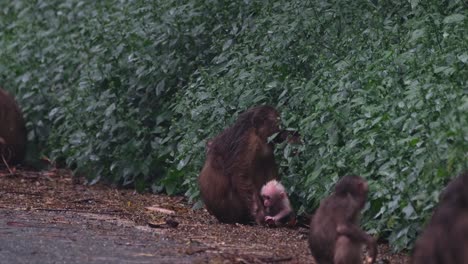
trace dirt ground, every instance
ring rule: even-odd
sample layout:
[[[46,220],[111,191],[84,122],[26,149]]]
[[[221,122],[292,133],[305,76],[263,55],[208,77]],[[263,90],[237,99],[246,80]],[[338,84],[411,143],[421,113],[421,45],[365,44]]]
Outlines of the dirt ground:
[[[132,190],[112,188],[101,184],[90,186],[83,185],[81,181],[71,177],[67,171],[55,170],[38,172],[17,170],[13,175],[7,171],[0,169],[0,214],[15,211],[35,213],[45,212],[51,214],[41,214],[42,218],[50,217],[52,222],[61,215],[66,218],[75,215],[93,215],[93,219],[99,216],[129,223],[146,232],[154,232],[171,241],[176,245],[166,250],[165,254],[172,254],[189,263],[314,263],[307,246],[307,228],[270,228],[259,226],[221,224],[204,210],[193,210],[184,197],[171,197],[163,195],[139,194]],[[381,244],[377,263],[408,263],[408,256],[404,254],[393,254],[387,245]],[[106,233],[106,229],[95,225],[92,230],[86,229],[86,232]],[[113,263],[130,263],[126,261],[117,261]],[[153,255],[159,254],[157,249],[154,249]],[[88,217],[82,221],[93,221]],[[62,263],[76,263],[70,260]],[[139,263],[136,257],[133,263]],[[143,243],[151,243],[150,239]],[[137,246],[131,250],[138,250]],[[20,217],[29,217],[24,214]]]

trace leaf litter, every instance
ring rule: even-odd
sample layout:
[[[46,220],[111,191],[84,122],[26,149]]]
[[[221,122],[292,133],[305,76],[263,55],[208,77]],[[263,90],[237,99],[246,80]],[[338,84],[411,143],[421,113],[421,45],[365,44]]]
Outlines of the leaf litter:
[[[269,228],[255,225],[221,224],[204,210],[192,210],[191,205],[184,197],[145,193],[141,194],[129,189],[120,189],[102,184],[98,184],[90,186],[83,184],[84,180],[72,177],[69,171],[56,169],[42,172],[15,169],[13,174],[11,170],[0,169],[0,209],[9,209],[31,211],[53,211],[86,214],[90,217],[101,219],[113,219],[117,221],[123,226],[138,226],[139,229],[156,230],[161,234],[184,244],[186,248],[173,254],[197,255],[204,254],[205,258],[200,262],[200,258],[194,259],[195,263],[314,263],[309,251],[307,243],[307,229],[302,227],[292,228]],[[409,257],[404,253],[393,253],[387,244],[380,244],[377,263],[409,263]],[[56,217],[49,220],[53,222],[60,222],[65,220]],[[12,221],[11,225],[22,225]]]

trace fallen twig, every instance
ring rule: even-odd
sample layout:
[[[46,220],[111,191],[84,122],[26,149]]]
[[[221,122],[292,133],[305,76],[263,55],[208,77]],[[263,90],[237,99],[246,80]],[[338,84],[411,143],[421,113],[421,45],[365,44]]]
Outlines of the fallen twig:
[[[27,192],[17,191],[11,191],[5,190],[3,191],[4,193],[13,194],[25,195],[38,196],[42,196],[42,194],[40,193]]]
[[[180,223],[176,221],[173,219],[169,218],[162,222],[157,222],[159,223],[154,222],[150,222],[146,223],[149,224],[147,225],[153,228],[168,228],[166,227],[176,228],[179,224]]]
[[[72,202],[74,203],[86,203],[95,202],[97,201],[93,198],[87,198],[83,199],[79,199]]]
[[[270,257],[272,258],[267,258],[261,257],[263,258],[258,258],[262,261],[268,263],[273,263],[284,262],[288,262],[292,260],[294,258],[292,257],[288,257],[274,258]]]
[[[7,162],[2,152],[1,156],[4,164],[8,170],[10,174],[10,175],[14,175],[13,171],[12,171]]]
[[[210,250],[215,250],[218,248],[212,247],[201,247],[203,248],[198,248],[196,249],[190,248],[185,251],[186,254],[191,255],[198,253],[204,252]]]
[[[85,213],[95,214],[112,215],[118,214],[123,215],[131,215],[130,213],[126,213],[118,210],[98,211],[80,210],[69,208],[60,208],[56,209],[46,208],[34,208],[34,210],[42,211],[59,212],[66,212]]]
[[[166,214],[172,215],[175,214],[175,211],[159,207],[153,206],[148,206],[150,207],[146,207],[144,208],[150,211],[153,211],[161,213]]]

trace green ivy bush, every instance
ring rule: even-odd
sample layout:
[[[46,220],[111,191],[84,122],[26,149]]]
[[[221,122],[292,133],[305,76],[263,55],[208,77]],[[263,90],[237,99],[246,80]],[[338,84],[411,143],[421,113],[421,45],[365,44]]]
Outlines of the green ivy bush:
[[[198,201],[197,177],[204,160],[205,142],[233,122],[239,113],[254,105],[271,104],[280,110],[285,128],[298,129],[304,144],[296,146],[281,144],[276,151],[283,179],[299,212],[311,212],[330,191],[339,176],[350,173],[361,174],[369,180],[371,190],[363,221],[366,229],[389,240],[395,249],[409,248],[437,202],[439,193],[448,180],[468,166],[468,33],[467,6],[462,0],[440,1],[277,1],[273,3],[250,1],[101,1],[96,3],[76,0],[37,1],[0,2],[0,84],[17,93],[26,116],[33,153],[58,159],[95,181],[100,179],[123,185],[131,185],[140,190],[150,187],[155,191],[165,190],[169,194],[183,192],[194,201]]]

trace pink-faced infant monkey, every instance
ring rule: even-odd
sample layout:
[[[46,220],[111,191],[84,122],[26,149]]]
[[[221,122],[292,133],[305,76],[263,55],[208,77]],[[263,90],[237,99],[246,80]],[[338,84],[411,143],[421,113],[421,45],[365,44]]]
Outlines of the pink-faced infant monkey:
[[[282,226],[284,225],[293,226],[296,224],[296,220],[294,212],[292,208],[284,186],[276,180],[271,180],[264,185],[261,190],[261,195],[262,197],[266,215],[265,218],[265,222],[270,226]]]

